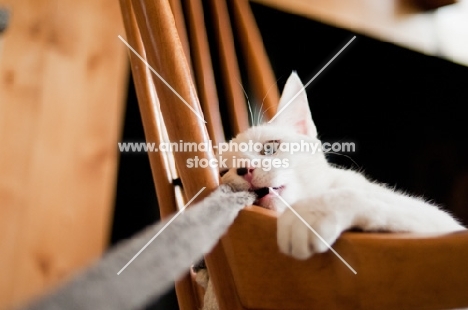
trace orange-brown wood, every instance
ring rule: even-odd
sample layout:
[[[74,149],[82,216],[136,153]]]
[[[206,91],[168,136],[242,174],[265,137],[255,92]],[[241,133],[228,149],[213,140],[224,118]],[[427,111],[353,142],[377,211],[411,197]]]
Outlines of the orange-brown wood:
[[[210,276],[210,282],[211,280],[216,294],[218,305],[221,310],[242,310],[246,309],[241,303],[237,292],[232,274],[227,260],[223,242],[220,242],[209,254],[205,256],[205,260]]]
[[[252,13],[247,0],[235,0],[230,2],[233,9],[234,20],[236,27],[236,34],[240,43],[242,50],[246,67],[244,69],[247,73],[252,86],[251,88],[256,100],[257,104],[260,104],[261,109],[260,113],[270,120],[275,114],[279,99],[279,93],[276,80],[265,50],[261,36],[254,17]]]
[[[198,115],[202,114],[196,95],[194,86],[191,80],[190,72],[180,43],[168,1],[146,2],[136,0],[132,2],[145,47],[149,63],[177,92]],[[161,104],[161,109],[168,132],[169,137],[171,141],[199,142],[208,141],[208,135],[203,121],[190,110],[165,84],[154,78],[155,85]],[[187,159],[195,157],[210,159],[214,158],[211,150],[207,152],[198,151],[194,152],[179,152],[175,153],[176,166],[180,174],[185,193],[189,198],[197,193],[203,185],[207,188],[199,197],[200,198],[206,195],[218,185],[218,174],[215,169],[187,168]],[[219,244],[213,253],[207,257],[207,265],[215,274],[222,275],[226,266],[222,248]],[[226,287],[226,282],[224,278],[214,276],[213,281],[215,288],[218,292],[232,292],[232,287]],[[193,309],[194,305],[191,300],[186,301],[179,299],[181,309]],[[173,113],[174,109],[178,113]]]
[[[131,66],[138,98],[139,106],[146,138],[147,142],[153,142],[159,145],[163,142],[167,142],[165,138],[165,128],[159,107],[159,102],[155,92],[153,80],[149,69],[134,53],[130,52]],[[156,189],[161,218],[165,218],[177,211],[176,197],[172,181],[175,176],[172,171],[168,157],[173,155],[162,152],[148,153]],[[135,19],[130,0],[120,0],[128,42],[137,52],[141,56],[146,59],[145,51]],[[197,309],[197,300],[195,296],[190,276],[186,275],[175,283],[177,296],[181,309]]]
[[[129,50],[128,54],[130,58],[132,72],[141,116],[146,139],[147,142],[154,143],[159,146],[163,140],[161,133],[163,125],[160,120],[159,102],[154,87],[152,75],[150,70],[137,55]],[[172,179],[171,170],[167,161],[164,157],[165,152],[151,152],[148,153],[157,195],[161,215],[162,219],[177,211],[177,207]],[[145,51],[136,22],[130,0],[120,0],[124,24],[127,35],[127,41],[135,50],[139,55],[146,59]]]
[[[8,29],[2,36],[4,40],[0,58],[0,139],[2,146],[0,162],[0,308],[10,309],[54,287],[101,255],[107,246],[112,215],[118,156],[117,144],[121,131],[122,111],[127,79],[127,65],[124,47],[116,36],[123,33],[118,4],[111,0],[28,0],[20,1],[0,0],[0,5],[8,4],[12,13]]]
[[[225,93],[225,103],[220,103],[228,106],[231,128],[234,135],[246,130],[249,126],[245,97],[242,88],[242,82],[236,57],[234,42],[228,10],[225,0],[209,0],[212,10],[212,16],[214,29],[216,33],[216,39],[218,44],[220,64]]]
[[[164,121],[168,129],[168,134],[171,141],[197,142],[208,141],[209,139],[203,120],[196,115],[203,117],[189,70],[178,35],[168,1],[147,2],[134,0],[132,1],[137,20],[143,40],[149,63],[186,102],[190,108],[177,96],[158,78],[153,78],[156,88]],[[212,152],[203,152],[199,150],[192,152],[175,152],[176,167],[180,174],[186,195],[190,197],[196,194],[203,185],[208,188],[200,195],[199,200],[207,194],[218,185],[218,173],[215,169],[193,168],[187,167],[187,160],[195,157],[210,159],[214,158]]]
[[[197,274],[193,271],[190,271],[190,275],[192,282],[193,287],[197,301],[196,300],[199,309],[202,309],[203,305],[204,297],[206,291],[202,286],[197,283],[196,278]]]
[[[181,0],[169,0],[169,1],[173,15],[180,41],[181,41],[189,68],[191,68],[191,56],[189,41],[187,33],[187,29],[184,16],[184,12],[182,7]]]
[[[196,79],[196,83],[198,88],[199,99],[206,118],[208,132],[215,145],[225,141],[219,108],[219,104],[214,74],[204,19],[204,14],[201,0],[192,0],[186,2],[187,8],[188,22],[190,30],[191,48],[191,53],[193,60],[194,75]]]
[[[468,307],[468,295],[466,290],[468,283],[468,271],[465,266],[468,259],[468,231],[443,235],[428,235],[377,233],[344,233],[332,247],[358,272],[355,276],[331,251],[313,257],[303,262],[279,253],[276,238],[276,213],[257,207],[249,207],[241,212],[223,240],[236,285],[236,289],[244,306],[249,309],[425,309],[451,309]]]
[[[163,1],[143,3],[143,1],[134,1],[133,3],[149,62],[188,103],[200,115],[200,109],[188,68],[174,24],[173,18],[167,1]],[[161,104],[161,110],[163,114],[165,123],[169,129],[168,133],[171,141],[193,141],[197,142],[208,141],[208,137],[203,122],[189,109],[163,84],[155,80],[155,84]],[[176,164],[181,177],[185,192],[190,198],[204,185],[208,189],[200,196],[204,196],[218,184],[218,172],[214,169],[189,169],[186,164],[186,160],[196,155],[200,158],[213,159],[212,151],[204,152],[199,151],[191,154],[179,152],[175,154]],[[206,262],[213,274],[212,279],[215,289],[223,297],[220,301],[224,309],[241,309],[234,307],[238,301],[232,286],[222,246],[218,244],[211,254],[206,257]],[[177,114],[171,112],[171,107],[176,106]],[[184,308],[191,305],[180,304]]]

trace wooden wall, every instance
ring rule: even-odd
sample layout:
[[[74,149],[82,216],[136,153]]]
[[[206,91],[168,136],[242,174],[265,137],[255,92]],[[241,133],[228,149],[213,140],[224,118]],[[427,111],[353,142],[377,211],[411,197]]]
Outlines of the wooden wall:
[[[127,72],[126,49],[116,35],[124,35],[117,0],[0,0],[0,6],[8,6],[12,13],[9,27],[3,36],[3,47],[0,56],[0,309],[6,309],[25,302],[34,296],[49,289],[100,255],[107,243],[112,215],[118,155],[117,142],[120,135]]]

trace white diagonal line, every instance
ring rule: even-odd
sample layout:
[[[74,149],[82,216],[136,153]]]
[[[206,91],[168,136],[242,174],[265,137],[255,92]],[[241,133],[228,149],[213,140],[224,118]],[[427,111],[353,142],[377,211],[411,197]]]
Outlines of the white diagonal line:
[[[272,188],[270,186],[270,190],[288,207],[305,225],[323,242],[340,260],[355,274],[357,274],[357,273],[340,255],[322,238],[296,211]]]
[[[268,123],[270,123],[281,113],[286,109],[289,105],[301,92],[305,90],[309,84],[313,81],[327,68],[329,64],[335,60],[343,50],[347,48],[347,46],[357,37],[355,36],[339,51],[335,55],[319,72],[306,84],[300,89],[298,93],[289,100],[283,108],[278,111],[275,115]]]
[[[118,34],[118,38],[136,55],[142,62],[144,62],[147,67],[165,84],[182,102],[199,118],[205,123],[207,123],[206,122],[202,116],[198,114],[182,96],[154,69],[150,66],[148,62],[141,56],[130,46],[128,42],[119,35]]]
[[[151,244],[171,223],[180,215],[191,202],[199,196],[199,194],[207,187],[203,187],[190,201],[186,203],[184,207],[180,209],[176,215],[164,225],[152,239],[148,241],[138,253],[118,272],[117,275],[120,275],[127,267],[130,264]]]

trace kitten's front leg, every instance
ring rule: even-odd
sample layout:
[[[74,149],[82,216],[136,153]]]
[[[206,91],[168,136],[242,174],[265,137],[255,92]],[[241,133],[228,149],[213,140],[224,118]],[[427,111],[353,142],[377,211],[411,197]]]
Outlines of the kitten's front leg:
[[[302,199],[291,207],[296,211],[297,215],[288,208],[278,219],[278,244],[281,251],[299,259],[305,259],[316,253],[325,252],[336,240],[342,232],[354,227],[367,231],[410,232],[421,233],[445,233],[466,229],[447,213],[419,199],[392,192],[380,187],[372,190],[342,189],[330,190],[321,196]],[[302,222],[301,217],[314,229],[315,233]]]
[[[328,197],[315,197],[301,200],[293,205],[294,212],[289,208],[278,218],[277,227],[277,233],[278,243],[280,251],[299,259],[306,259],[316,253],[324,253],[334,243],[341,233],[351,227],[355,217],[355,211],[340,207],[344,204],[330,205]],[[338,200],[346,199],[345,195]]]

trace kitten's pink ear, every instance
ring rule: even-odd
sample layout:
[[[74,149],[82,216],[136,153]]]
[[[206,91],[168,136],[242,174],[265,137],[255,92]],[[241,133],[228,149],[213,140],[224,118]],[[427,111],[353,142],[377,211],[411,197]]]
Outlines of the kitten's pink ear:
[[[293,71],[286,83],[281,97],[276,114],[268,123],[274,124],[280,126],[294,127],[297,131],[299,133],[308,135],[312,137],[317,137],[317,132],[311,114],[309,107],[306,93],[303,87],[304,87],[300,79],[295,71]]]

